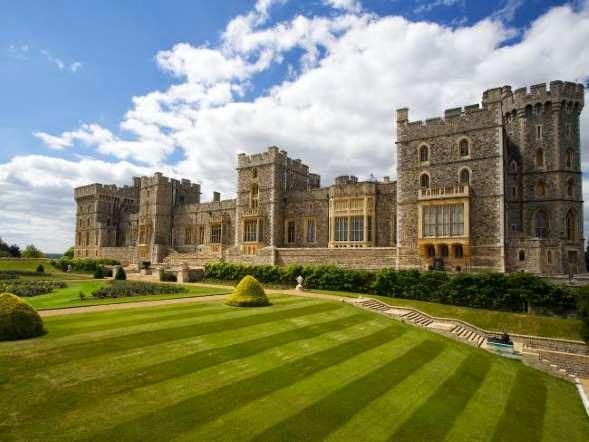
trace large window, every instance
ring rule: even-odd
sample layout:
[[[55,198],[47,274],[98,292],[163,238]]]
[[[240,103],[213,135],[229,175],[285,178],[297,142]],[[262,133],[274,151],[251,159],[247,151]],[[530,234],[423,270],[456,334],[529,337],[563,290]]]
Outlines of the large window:
[[[566,217],[566,234],[567,240],[572,241],[576,240],[577,238],[577,230],[576,226],[577,226],[576,216],[575,212],[571,210],[572,211],[569,211]]]
[[[220,244],[221,242],[221,233],[222,229],[221,224],[213,224],[215,225],[211,225],[210,236],[210,243],[215,244]]]
[[[425,162],[429,161],[429,150],[427,146],[426,145],[422,145],[419,150],[420,162]]]
[[[423,237],[455,236],[462,236],[464,233],[464,207],[461,203],[454,205],[440,205],[423,207],[423,218],[422,222],[423,228]]]
[[[350,219],[350,241],[363,241],[364,237],[364,216],[351,216]]]
[[[461,157],[465,157],[469,156],[470,152],[470,148],[469,143],[467,139],[462,139],[459,144],[459,152]]]
[[[542,211],[536,212],[535,221],[535,231],[536,237],[543,238],[547,237],[548,229],[548,223],[546,214]]]
[[[308,219],[306,222],[306,241],[309,243],[314,243],[315,241],[315,220],[313,219]]]
[[[204,244],[205,240],[205,226],[201,225],[199,225],[198,228],[198,244]]]
[[[293,221],[288,221],[287,224],[287,243],[294,243],[295,241],[295,222]]]
[[[348,217],[335,217],[335,241],[348,241]]]
[[[249,221],[244,221],[243,240],[245,242],[255,242],[257,238],[256,236],[257,228],[257,221],[255,220],[247,220]]]
[[[185,245],[191,245],[192,243],[192,227],[190,226],[186,226],[185,228],[184,237],[184,241]]]
[[[250,207],[254,209],[259,207],[258,206],[259,194],[259,190],[258,185],[254,183],[251,187],[250,202]]]

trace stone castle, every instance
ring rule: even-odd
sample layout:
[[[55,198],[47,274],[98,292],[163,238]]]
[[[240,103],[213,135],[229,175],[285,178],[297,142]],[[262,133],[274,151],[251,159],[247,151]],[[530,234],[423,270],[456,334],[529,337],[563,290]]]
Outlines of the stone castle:
[[[509,85],[484,91],[481,104],[446,110],[444,117],[410,122],[408,109],[397,109],[397,181],[360,181],[354,176],[339,176],[330,187],[321,187],[319,175],[310,172],[308,166],[274,146],[257,155],[237,155],[237,198],[223,201],[216,191],[211,202],[201,202],[200,184],[166,178],[161,174],[133,179],[133,186],[92,184],[75,189],[77,207],[75,252],[77,257],[115,258],[127,264],[156,263],[197,266],[213,261],[259,264],[329,264],[362,269],[393,268],[440,269],[450,271],[524,271],[547,274],[585,272],[581,159],[579,117],[584,104],[583,84],[555,81],[513,91]]]

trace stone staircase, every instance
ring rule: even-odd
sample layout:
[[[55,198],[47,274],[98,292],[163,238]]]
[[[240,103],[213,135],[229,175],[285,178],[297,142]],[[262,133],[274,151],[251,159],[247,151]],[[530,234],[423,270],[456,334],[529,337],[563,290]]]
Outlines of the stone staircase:
[[[470,344],[479,347],[486,342],[486,335],[472,329],[459,324],[458,324],[449,331],[454,335],[460,340],[465,341]]]

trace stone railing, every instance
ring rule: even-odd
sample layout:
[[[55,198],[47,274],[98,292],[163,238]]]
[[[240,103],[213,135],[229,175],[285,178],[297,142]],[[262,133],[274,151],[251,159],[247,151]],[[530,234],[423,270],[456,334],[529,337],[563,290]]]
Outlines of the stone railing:
[[[423,188],[418,190],[418,200],[427,200],[444,198],[467,197],[469,196],[469,185],[458,185],[454,186],[433,188]]]

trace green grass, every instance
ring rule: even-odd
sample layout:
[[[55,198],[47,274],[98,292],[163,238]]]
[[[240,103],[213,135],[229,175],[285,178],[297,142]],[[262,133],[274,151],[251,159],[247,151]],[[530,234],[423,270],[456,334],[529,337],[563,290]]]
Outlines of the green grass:
[[[472,441],[476,440],[559,441],[583,441],[589,432],[589,422],[573,385],[524,366],[423,330],[341,303],[286,296],[271,296],[272,306],[255,309],[239,309],[217,302],[174,305],[50,317],[44,320],[49,333],[38,339],[0,344],[0,440],[173,440],[285,440],[377,441],[427,440]]]
[[[198,286],[184,286],[188,289],[188,293],[179,293],[173,294],[137,296],[120,298],[113,298],[95,299],[91,297],[91,293],[98,288],[103,286],[108,283],[106,280],[89,280],[87,281],[67,281],[68,287],[61,289],[57,289],[49,294],[25,298],[28,303],[38,310],[74,307],[143,301],[147,300],[152,301],[167,299],[210,295],[228,293],[230,290]],[[89,298],[81,302],[79,295],[80,290]]]
[[[506,331],[513,333],[578,340],[582,341],[583,337],[581,331],[583,326],[582,321],[573,319],[566,319],[537,314],[521,314],[448,305],[416,300],[369,295],[362,296],[375,298],[394,306],[405,307],[413,307],[433,316],[457,319],[462,320],[486,330],[497,331]],[[320,290],[314,290],[314,292],[350,297],[357,297],[361,295],[355,293]]]
[[[51,275],[51,278],[57,278],[66,280],[91,278],[92,274],[89,272],[66,273],[54,268],[51,264],[49,259],[38,260],[24,259],[14,259],[8,260],[0,259],[0,270],[12,270],[35,271],[39,264],[43,265],[45,272]],[[31,277],[20,277],[23,279],[37,279],[40,277],[33,276]]]

